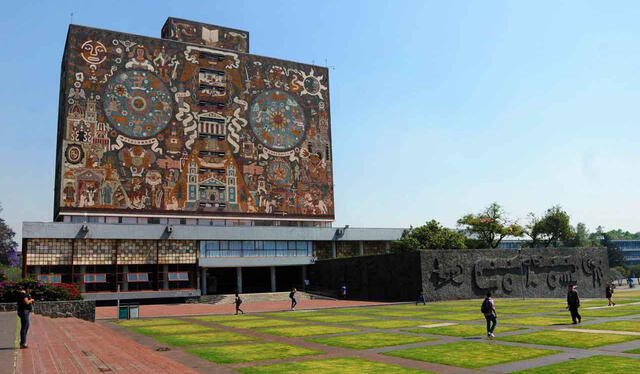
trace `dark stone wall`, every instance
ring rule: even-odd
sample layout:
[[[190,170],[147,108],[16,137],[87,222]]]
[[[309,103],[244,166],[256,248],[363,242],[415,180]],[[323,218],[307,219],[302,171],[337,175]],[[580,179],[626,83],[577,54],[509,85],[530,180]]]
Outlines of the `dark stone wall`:
[[[555,248],[553,249],[523,249],[521,253],[510,250],[444,250],[424,251],[420,253],[425,295],[429,300],[459,299],[481,297],[489,290],[497,297],[565,297],[569,284],[576,284],[580,297],[603,297],[609,270],[606,248]]]
[[[91,300],[83,300],[79,301],[44,301],[33,303],[33,313],[43,315],[53,318],[58,318],[73,317],[93,322],[95,321],[95,301]],[[16,303],[0,303],[0,312],[7,312],[16,311]]]
[[[310,269],[310,280],[313,287],[337,290],[344,283],[348,289],[348,297],[375,300],[415,300],[418,289],[422,288],[428,300],[442,300],[480,298],[489,290],[497,297],[529,298],[565,297],[568,284],[576,284],[581,297],[603,297],[609,270],[606,248],[555,248],[551,249],[523,249],[521,253],[509,250],[431,250],[418,252],[359,257],[317,261]]]
[[[397,301],[414,299],[421,285],[420,263],[420,256],[418,252],[410,253],[369,256],[317,261],[314,265],[310,266],[309,275],[311,286],[338,291],[343,284],[347,286],[348,298]]]

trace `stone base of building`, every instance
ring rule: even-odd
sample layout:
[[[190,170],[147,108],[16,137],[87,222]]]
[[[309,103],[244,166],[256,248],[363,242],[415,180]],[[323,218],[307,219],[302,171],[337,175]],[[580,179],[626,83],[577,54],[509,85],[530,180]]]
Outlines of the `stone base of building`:
[[[33,304],[33,313],[55,318],[62,318],[73,317],[93,322],[95,321],[95,314],[96,302],[92,300],[77,300],[73,301],[41,301]],[[0,303],[0,312],[7,312],[16,311],[17,303]]]

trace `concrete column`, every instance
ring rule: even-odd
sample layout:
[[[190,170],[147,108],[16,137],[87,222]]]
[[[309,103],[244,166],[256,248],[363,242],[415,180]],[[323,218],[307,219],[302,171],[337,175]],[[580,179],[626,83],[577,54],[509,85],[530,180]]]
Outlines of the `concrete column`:
[[[207,293],[207,268],[201,268],[201,293],[202,295],[206,295]]]
[[[276,284],[276,270],[275,266],[271,266],[270,269],[271,290],[271,292],[276,292],[277,289]]]
[[[162,286],[164,290],[168,290],[169,289],[168,268],[168,264],[164,264],[162,269],[163,275],[164,273],[163,282],[163,286]]]
[[[242,270],[241,266],[236,268],[237,272],[237,291],[238,293],[242,293]]]
[[[364,256],[364,243],[363,241],[359,241],[359,254],[360,256]]]
[[[121,291],[128,291],[128,282],[127,275],[129,271],[128,266],[129,265],[122,265],[122,280]]]
[[[334,260],[337,256],[336,242],[334,241],[331,242],[332,248],[332,258],[334,258]]]
[[[84,265],[80,266],[79,267],[79,274],[80,283],[79,281],[80,287],[80,292],[84,293],[85,291],[86,293],[86,286],[84,282],[84,275],[86,272],[86,266]]]

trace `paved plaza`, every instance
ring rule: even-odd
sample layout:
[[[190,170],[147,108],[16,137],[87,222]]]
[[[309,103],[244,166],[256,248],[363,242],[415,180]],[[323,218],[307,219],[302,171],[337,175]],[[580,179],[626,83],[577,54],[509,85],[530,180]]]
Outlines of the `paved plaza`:
[[[640,367],[640,291],[617,292],[617,307],[606,307],[606,301],[585,299],[581,311],[584,320],[578,325],[572,325],[563,299],[496,299],[499,320],[495,339],[488,339],[485,334],[484,318],[479,311],[481,300],[466,300],[428,303],[424,305],[406,304],[368,304],[348,301],[301,301],[302,310],[288,311],[284,302],[247,305],[246,310],[265,310],[237,316],[203,305],[192,307],[208,308],[210,312],[173,306],[149,306],[142,309],[142,316],[149,312],[154,317],[125,321],[105,318],[109,309],[101,309],[102,318],[95,323],[72,319],[52,319],[34,315],[29,349],[19,351],[17,373],[85,373],[96,372],[181,373],[197,372],[202,373],[408,373],[421,372],[444,373],[629,373]]]

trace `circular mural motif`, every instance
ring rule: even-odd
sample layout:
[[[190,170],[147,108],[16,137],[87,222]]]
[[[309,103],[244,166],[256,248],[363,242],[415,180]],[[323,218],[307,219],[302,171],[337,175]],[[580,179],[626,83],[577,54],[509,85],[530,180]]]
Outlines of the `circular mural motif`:
[[[298,145],[304,138],[306,128],[304,112],[301,106],[290,95],[283,91],[277,90],[269,90],[258,95],[253,101],[250,112],[250,124],[253,131],[259,142],[269,149],[277,151],[287,151],[292,149]]]
[[[78,164],[83,160],[84,156],[84,152],[81,146],[80,146],[76,144],[68,144],[65,150],[65,157],[68,163],[73,164]]]
[[[130,138],[139,139],[152,137],[162,131],[167,125],[172,116],[171,96],[160,79],[150,72],[133,70],[124,72],[116,75],[109,81],[105,89],[104,108],[107,118],[115,130]]]
[[[267,177],[271,183],[278,185],[290,185],[292,182],[292,172],[290,166],[285,162],[281,160],[276,160],[275,160],[267,166]]]
[[[320,90],[321,85],[317,78],[312,76],[311,76],[304,78],[303,84],[306,91],[313,95],[318,93]]]

